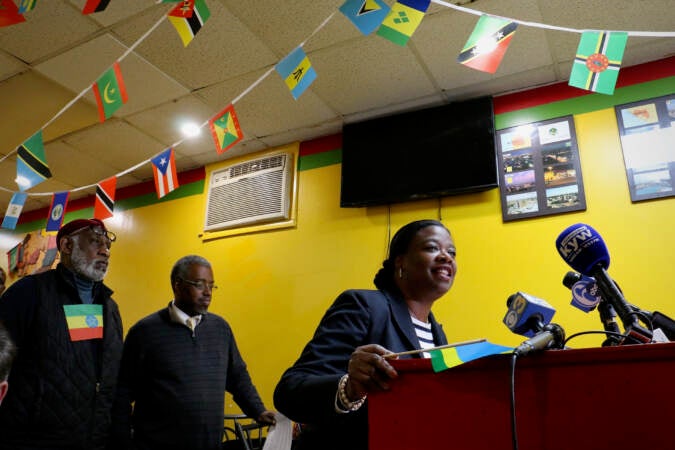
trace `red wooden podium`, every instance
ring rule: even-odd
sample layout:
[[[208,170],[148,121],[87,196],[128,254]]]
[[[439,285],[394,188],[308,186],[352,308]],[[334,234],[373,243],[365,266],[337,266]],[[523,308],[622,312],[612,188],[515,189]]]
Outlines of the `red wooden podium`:
[[[519,358],[516,363],[515,378],[515,402],[519,450],[582,450],[675,449],[675,343],[654,344],[571,350],[549,350]],[[368,403],[370,430],[369,438],[370,450],[417,450],[442,449],[465,450],[512,450],[510,376],[511,355],[497,355],[478,360],[438,373],[432,372],[430,360],[415,359],[394,361],[400,377],[392,384],[390,391],[369,395]]]

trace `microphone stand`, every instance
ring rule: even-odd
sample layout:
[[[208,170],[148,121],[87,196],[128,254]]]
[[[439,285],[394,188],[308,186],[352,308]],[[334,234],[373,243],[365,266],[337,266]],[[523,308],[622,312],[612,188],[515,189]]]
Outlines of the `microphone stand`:
[[[603,299],[598,304],[597,308],[605,331],[621,334],[621,331],[616,321],[616,313],[612,305]],[[621,339],[617,336],[613,334],[609,334],[606,339],[602,344],[602,346],[615,346],[620,345]]]

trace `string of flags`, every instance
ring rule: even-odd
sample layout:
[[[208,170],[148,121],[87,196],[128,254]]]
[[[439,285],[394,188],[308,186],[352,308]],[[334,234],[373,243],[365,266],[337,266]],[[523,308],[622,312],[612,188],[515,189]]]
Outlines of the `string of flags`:
[[[569,86],[609,95],[613,94],[627,41],[629,35],[675,37],[675,33],[608,31],[588,31],[562,28],[494,16],[439,0],[396,0],[390,7],[382,0],[346,0],[338,10],[364,35],[375,34],[397,45],[405,46],[422,22],[431,2],[479,16],[477,23],[457,58],[459,63],[476,70],[492,73],[496,72],[512,40],[519,24],[579,33],[581,34],[569,81]],[[20,192],[14,192],[0,227],[14,230],[28,195],[25,191],[51,177],[40,130],[17,148],[17,184]],[[177,3],[166,16],[177,32],[184,46],[188,46],[211,16],[205,0],[158,0],[158,3]],[[97,104],[100,123],[109,119],[128,99],[123,77],[119,64],[120,58],[91,85]],[[303,49],[304,41],[273,67],[296,101],[318,77],[317,73]],[[240,141],[243,136],[233,102],[201,126],[208,124],[218,154],[222,154]],[[174,149],[178,142],[141,165],[151,161],[157,197],[161,198],[179,187],[176,170]],[[118,174],[96,184],[94,217],[102,220],[113,216],[115,189]],[[11,0],[0,0],[0,27],[15,25],[26,20],[24,14],[35,9],[38,0],[18,0],[18,6]],[[60,227],[67,207],[69,192],[53,193],[46,231],[56,231]],[[103,11],[109,6],[110,0],[87,0],[81,14],[91,14]],[[268,71],[245,92],[251,89],[272,71]],[[330,21],[331,15],[312,35]],[[149,34],[145,34],[132,48]]]

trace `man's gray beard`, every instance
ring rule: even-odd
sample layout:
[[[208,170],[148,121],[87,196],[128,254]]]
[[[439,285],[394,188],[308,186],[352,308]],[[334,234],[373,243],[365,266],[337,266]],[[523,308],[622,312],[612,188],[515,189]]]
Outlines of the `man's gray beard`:
[[[88,261],[84,251],[79,248],[79,242],[75,241],[71,255],[71,261],[75,272],[84,277],[93,281],[102,281],[107,273],[107,267],[103,270],[95,268],[96,261]]]

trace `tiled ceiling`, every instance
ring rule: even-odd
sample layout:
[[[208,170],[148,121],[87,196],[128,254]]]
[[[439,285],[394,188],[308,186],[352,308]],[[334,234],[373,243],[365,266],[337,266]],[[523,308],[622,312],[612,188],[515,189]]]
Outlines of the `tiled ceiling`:
[[[173,4],[159,4],[157,0],[112,0],[105,11],[89,15],[80,14],[85,0],[37,0],[35,9],[25,13],[26,22],[0,29],[0,215],[4,214],[16,184],[16,147],[43,128],[46,157],[53,177],[29,190],[24,212],[49,206],[52,192],[70,190],[72,199],[93,194],[95,184],[119,173],[118,188],[153,178],[149,158],[174,144],[179,171],[272,147],[341,132],[343,123],[484,95],[494,95],[567,80],[580,34],[521,24],[497,72],[493,75],[473,70],[455,62],[479,16],[451,7],[455,4],[499,16],[560,28],[668,32],[675,30],[674,0],[462,0],[451,3],[433,1],[419,28],[404,48],[376,35],[364,36],[337,10],[345,0],[205,0],[212,15],[187,48],[165,16]],[[228,152],[217,154],[207,126],[196,140],[183,139],[177,125],[188,118],[201,125],[233,101],[245,138]],[[116,60],[119,60],[130,100],[109,120],[99,124],[93,95],[88,87]],[[301,43],[319,77],[296,102],[272,67]],[[630,36],[624,58],[624,67],[675,55],[675,37]]]

